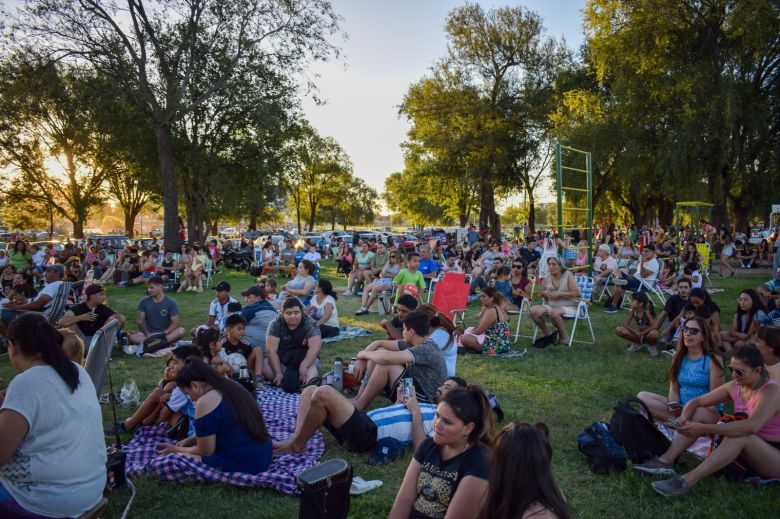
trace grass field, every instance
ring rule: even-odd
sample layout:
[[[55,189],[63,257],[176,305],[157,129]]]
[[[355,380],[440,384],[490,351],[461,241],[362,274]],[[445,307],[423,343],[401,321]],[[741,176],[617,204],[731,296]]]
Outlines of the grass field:
[[[671,500],[658,496],[650,487],[650,478],[629,472],[611,476],[592,475],[577,449],[576,435],[593,421],[608,418],[615,401],[644,389],[666,394],[669,358],[649,358],[647,352],[631,355],[625,353],[626,346],[611,333],[626,314],[606,315],[598,304],[592,309],[596,345],[575,344],[571,349],[561,346],[534,351],[528,338],[518,346],[530,348],[526,356],[510,360],[469,356],[458,358],[458,374],[471,382],[481,383],[497,394],[508,421],[544,421],[549,425],[554,452],[554,473],[577,518],[690,518],[777,517],[780,504],[780,486],[759,489],[712,478],[703,481],[690,496]],[[266,518],[283,519],[297,517],[298,499],[267,491],[237,489],[211,485],[173,485],[148,479],[136,480],[138,494],[128,517],[141,518]],[[352,500],[350,518],[386,518],[412,453],[381,468],[366,463],[367,456],[354,455],[339,447],[326,431],[326,452],[323,459],[342,457],[354,464],[355,474],[367,479],[381,479],[385,486]],[[111,370],[118,387],[128,377],[136,380],[143,396],[148,393],[161,377],[162,360],[127,357],[116,351]],[[730,323],[740,288],[756,287],[765,277],[740,271],[731,279],[712,278],[717,287],[726,289],[713,297],[723,310],[722,322]],[[181,310],[183,324],[188,328],[204,321],[212,291],[201,294],[189,293],[175,295]],[[108,287],[108,304],[133,322],[135,304],[144,293],[142,288],[123,289]],[[354,317],[359,301],[356,297],[342,297],[337,301],[342,324],[354,324],[380,331],[378,315]],[[334,357],[350,358],[368,343],[370,337],[326,345],[321,355],[324,366],[332,365]],[[248,275],[229,272],[216,275],[215,280],[228,279],[235,295],[253,282]],[[119,518],[131,494],[124,491],[110,494],[109,518]],[[332,280],[341,293],[346,279],[335,277],[333,267],[326,262],[321,275]],[[7,382],[15,373],[6,356],[0,359],[0,376]],[[696,465],[692,458],[683,458],[681,468],[686,470]],[[110,409],[104,405],[104,423],[110,423]],[[475,311],[467,312],[467,323],[473,323]],[[120,407],[122,417],[130,415],[130,409]],[[377,405],[387,405],[380,397]]]

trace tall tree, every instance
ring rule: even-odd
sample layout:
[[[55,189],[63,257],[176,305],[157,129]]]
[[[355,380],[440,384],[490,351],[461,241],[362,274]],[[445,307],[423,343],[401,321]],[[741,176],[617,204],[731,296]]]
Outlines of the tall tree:
[[[88,0],[41,0],[28,3],[15,22],[15,41],[29,52],[37,52],[56,59],[85,61],[116,82],[128,99],[141,109],[153,126],[157,144],[164,208],[164,241],[172,247],[178,243],[178,189],[174,159],[173,127],[183,117],[223,89],[231,77],[258,62],[289,73],[301,70],[309,60],[323,60],[338,52],[326,38],[338,30],[338,19],[327,0],[163,0],[150,7],[144,0],[129,0],[123,9],[116,1]],[[194,84],[195,71],[208,70],[212,72],[205,83]],[[201,94],[194,98],[190,93],[197,86]]]

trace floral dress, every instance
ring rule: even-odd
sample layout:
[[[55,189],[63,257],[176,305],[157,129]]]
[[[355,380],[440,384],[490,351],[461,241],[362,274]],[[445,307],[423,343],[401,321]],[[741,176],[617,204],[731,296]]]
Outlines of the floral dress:
[[[485,332],[485,339],[482,345],[483,350],[483,354],[491,355],[502,354],[508,352],[510,348],[511,338],[511,334],[509,328],[508,320],[500,321],[496,320]],[[498,309],[496,309],[497,317],[498,319]]]

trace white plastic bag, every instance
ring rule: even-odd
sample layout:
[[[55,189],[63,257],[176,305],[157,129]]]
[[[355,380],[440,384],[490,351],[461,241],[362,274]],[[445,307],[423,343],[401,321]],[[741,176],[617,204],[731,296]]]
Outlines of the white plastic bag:
[[[130,379],[125,381],[119,393],[119,401],[122,405],[129,406],[134,406],[138,404],[140,399],[140,392],[134,379]]]

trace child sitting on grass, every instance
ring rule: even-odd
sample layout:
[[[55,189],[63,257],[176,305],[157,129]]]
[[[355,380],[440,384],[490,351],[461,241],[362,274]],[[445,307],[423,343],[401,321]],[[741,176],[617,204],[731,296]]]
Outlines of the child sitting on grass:
[[[618,337],[628,340],[631,344],[627,351],[633,354],[646,346],[652,358],[658,355],[658,351],[655,345],[659,339],[659,334],[656,328],[656,317],[654,308],[645,292],[634,292],[631,297],[630,310],[623,325],[616,328],[615,333]],[[635,328],[631,325],[635,322]]]

